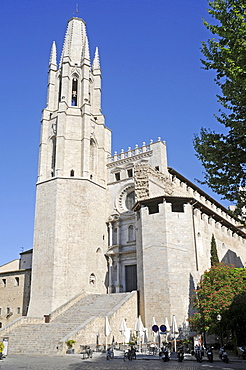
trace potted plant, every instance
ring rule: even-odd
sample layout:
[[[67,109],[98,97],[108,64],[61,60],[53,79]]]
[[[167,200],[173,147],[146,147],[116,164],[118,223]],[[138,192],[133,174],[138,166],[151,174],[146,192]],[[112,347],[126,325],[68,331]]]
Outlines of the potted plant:
[[[4,345],[1,341],[0,344],[0,361],[2,358],[2,352],[4,348]]]
[[[68,340],[65,342],[68,348],[66,352],[66,353],[70,354],[74,353],[74,348],[71,347],[73,347],[73,343],[74,344],[77,342],[72,339],[69,340]]]

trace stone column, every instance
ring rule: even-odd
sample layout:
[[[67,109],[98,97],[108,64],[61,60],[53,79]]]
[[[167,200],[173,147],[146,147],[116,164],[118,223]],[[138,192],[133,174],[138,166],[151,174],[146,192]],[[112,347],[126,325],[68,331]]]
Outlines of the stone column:
[[[116,223],[117,233],[117,245],[120,245],[120,231],[119,222]]]
[[[116,280],[116,293],[119,293],[120,291],[120,258],[118,255],[115,260],[117,269]]]
[[[113,223],[109,222],[108,227],[108,234],[109,232],[108,237],[109,235],[108,240],[109,246],[112,246],[113,245],[112,240],[112,224]]]

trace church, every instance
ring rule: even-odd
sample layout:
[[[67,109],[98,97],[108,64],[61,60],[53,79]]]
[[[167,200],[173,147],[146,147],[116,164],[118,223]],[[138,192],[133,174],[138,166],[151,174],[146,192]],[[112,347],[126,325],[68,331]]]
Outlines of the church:
[[[83,19],[75,17],[68,21],[62,53],[58,64],[55,41],[52,46],[50,57],[47,93],[47,104],[43,111],[40,139],[38,177],[37,184],[33,251],[28,251],[28,271],[31,276],[25,309],[16,314],[17,307],[8,307],[13,314],[6,320],[6,300],[1,302],[0,320],[3,324],[0,334],[11,338],[11,332],[21,330],[22,325],[40,325],[49,326],[82,300],[93,298],[91,306],[101,299],[100,307],[88,317],[80,316],[80,323],[62,334],[53,350],[64,351],[61,338],[73,339],[85,343],[96,342],[98,327],[103,331],[105,315],[109,318],[113,337],[120,342],[119,326],[121,318],[125,317],[129,326],[134,330],[134,321],[139,314],[145,327],[150,334],[154,316],[157,325],[164,324],[164,319],[175,315],[179,328],[192,312],[192,294],[204,271],[210,268],[210,255],[211,239],[214,234],[220,261],[244,268],[246,261],[246,231],[240,220],[232,215],[228,210],[181,174],[168,166],[165,141],[160,138],[117,153],[111,153],[111,130],[105,126],[101,103],[101,71],[98,47],[91,61],[86,25]],[[12,264],[0,267],[1,290],[7,292],[8,287],[18,278],[18,267],[12,268]],[[102,314],[108,302],[112,302],[107,312]],[[19,273],[25,269],[22,264]]]

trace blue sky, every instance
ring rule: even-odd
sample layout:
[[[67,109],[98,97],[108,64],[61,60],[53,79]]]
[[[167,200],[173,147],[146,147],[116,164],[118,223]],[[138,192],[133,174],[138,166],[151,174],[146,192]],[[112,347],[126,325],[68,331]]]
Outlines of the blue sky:
[[[167,142],[168,156],[168,164],[191,181],[195,182],[196,178],[202,179],[202,168],[195,155],[192,142],[195,133],[199,133],[200,127],[208,127],[217,131],[223,130],[213,116],[219,109],[216,99],[217,89],[213,80],[213,73],[201,69],[201,41],[205,41],[211,36],[202,23],[202,18],[210,19],[207,13],[208,0],[40,0],[0,0],[0,24],[1,56],[0,60],[1,82],[1,111],[0,160],[1,174],[0,191],[1,215],[0,240],[1,246],[0,265],[19,257],[19,252],[32,248],[35,199],[35,185],[37,177],[38,153],[41,112],[46,103],[46,94],[48,63],[52,41],[57,41],[58,57],[61,52],[67,21],[75,15],[76,3],[79,9],[78,16],[86,21],[91,53],[94,56],[95,46],[99,47],[103,79],[102,106],[107,125],[113,132],[113,151],[127,150],[129,146],[142,145],[143,141],[148,143],[150,139],[156,140],[159,136]],[[201,187],[217,200],[221,199],[205,187]]]

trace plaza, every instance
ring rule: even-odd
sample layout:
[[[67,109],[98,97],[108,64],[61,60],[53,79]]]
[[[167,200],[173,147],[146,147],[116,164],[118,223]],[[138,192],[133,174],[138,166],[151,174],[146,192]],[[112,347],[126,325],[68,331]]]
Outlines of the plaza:
[[[122,370],[126,369],[141,370],[149,370],[170,369],[174,370],[183,369],[192,370],[209,368],[210,369],[245,369],[246,361],[240,360],[232,356],[229,364],[222,363],[216,355],[215,360],[213,364],[209,363],[205,357],[203,362],[199,363],[190,355],[186,354],[185,359],[182,363],[178,363],[177,359],[172,355],[170,361],[165,363],[156,356],[145,354],[137,354],[137,359],[130,362],[123,362],[123,351],[115,351],[115,359],[107,361],[106,358],[105,353],[95,352],[92,359],[83,360],[81,354],[74,355],[52,356],[38,356],[12,355],[0,361],[0,370],[16,370],[20,369],[27,370],[77,370],[81,369],[92,370]]]

